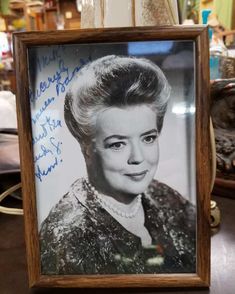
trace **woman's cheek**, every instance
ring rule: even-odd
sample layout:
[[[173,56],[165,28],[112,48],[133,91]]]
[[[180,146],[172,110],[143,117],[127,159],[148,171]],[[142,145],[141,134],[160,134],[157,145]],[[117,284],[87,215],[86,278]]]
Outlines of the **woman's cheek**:
[[[102,154],[102,157],[103,167],[107,168],[111,170],[119,170],[124,169],[126,165],[128,160],[127,157],[127,152],[124,150],[115,151],[110,149],[108,150]]]
[[[147,162],[151,164],[157,164],[159,159],[159,152],[158,145],[154,145],[149,148],[146,148],[144,153],[144,157]]]

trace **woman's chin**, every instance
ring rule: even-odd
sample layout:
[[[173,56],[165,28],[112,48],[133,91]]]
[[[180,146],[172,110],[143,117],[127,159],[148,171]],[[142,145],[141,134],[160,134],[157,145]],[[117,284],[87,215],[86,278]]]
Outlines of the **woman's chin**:
[[[103,185],[100,190],[102,193],[113,197],[118,199],[123,198],[123,199],[128,198],[132,198],[132,199],[138,195],[144,193],[148,188],[148,187],[152,180],[152,177],[145,177],[145,179],[142,179],[138,181],[132,179],[132,178],[129,177],[121,180],[120,181],[117,177],[115,182],[112,177],[112,181],[108,181],[105,183],[109,182],[107,186]]]
[[[127,185],[123,187],[126,188],[121,190],[126,194],[133,195],[137,195],[145,192],[147,189],[150,183],[134,183],[136,184],[128,185]]]

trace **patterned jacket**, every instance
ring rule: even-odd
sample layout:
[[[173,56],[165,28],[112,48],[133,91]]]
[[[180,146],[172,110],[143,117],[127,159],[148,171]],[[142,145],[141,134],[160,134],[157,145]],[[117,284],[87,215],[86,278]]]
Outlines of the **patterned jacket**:
[[[163,183],[153,180],[147,192],[142,196],[142,202],[145,214],[145,225],[152,239],[152,246],[143,247],[139,238],[128,231],[105,210],[91,192],[87,191],[84,180],[79,179],[72,185],[70,190],[50,212],[48,217],[44,220],[40,232],[41,264],[42,274],[62,274],[112,274],[171,273],[191,273],[196,272],[196,218],[195,207],[177,192]]]

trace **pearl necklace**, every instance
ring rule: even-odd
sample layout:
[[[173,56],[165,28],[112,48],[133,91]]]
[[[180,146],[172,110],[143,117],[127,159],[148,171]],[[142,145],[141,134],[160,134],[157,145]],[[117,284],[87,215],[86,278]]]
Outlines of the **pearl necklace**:
[[[137,197],[136,203],[135,203],[134,207],[130,213],[124,212],[122,211],[109,201],[100,195],[98,191],[86,180],[84,180],[84,183],[93,194],[101,205],[114,213],[119,216],[127,218],[134,218],[139,210],[141,205],[142,196],[140,193]]]

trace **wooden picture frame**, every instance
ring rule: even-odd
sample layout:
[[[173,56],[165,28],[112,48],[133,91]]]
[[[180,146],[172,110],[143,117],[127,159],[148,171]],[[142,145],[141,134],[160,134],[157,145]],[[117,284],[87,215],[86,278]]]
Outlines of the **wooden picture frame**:
[[[18,33],[14,34],[14,52],[17,81],[17,102],[22,184],[24,203],[25,233],[29,280],[29,286],[52,287],[117,287],[209,287],[210,281],[210,192],[211,176],[210,161],[211,155],[210,146],[209,123],[210,105],[209,96],[208,37],[207,28],[203,26],[167,26],[161,27],[130,28],[39,32]],[[169,159],[170,167],[162,168],[168,177],[171,170],[176,182],[180,182],[182,189],[187,188],[188,193],[194,195],[194,204],[196,208],[196,221],[194,232],[196,239],[196,248],[194,270],[184,270],[186,262],[178,273],[173,270],[147,272],[135,271],[116,273],[112,271],[108,272],[76,273],[71,271],[54,274],[49,270],[41,271],[42,241],[48,248],[52,245],[47,243],[47,239],[39,239],[40,221],[44,221],[52,206],[65,194],[64,188],[68,189],[67,183],[60,184],[65,180],[72,183],[74,179],[68,176],[73,165],[76,141],[68,131],[62,140],[57,130],[66,129],[63,119],[64,98],[76,75],[91,60],[98,59],[110,54],[132,56],[137,58],[148,57],[154,62],[161,64],[163,71],[171,70],[171,81],[175,81],[171,88],[171,94],[176,103],[169,110],[178,123],[169,122],[169,126],[179,128],[182,120],[183,128],[168,132],[168,138],[165,159]],[[60,195],[53,203],[48,206],[54,191],[58,191]],[[49,148],[43,140],[47,137],[50,132],[51,147]],[[177,156],[183,150],[187,155],[183,160],[179,159],[181,155]],[[132,180],[139,181],[142,175],[132,175]],[[70,161],[66,164],[66,157],[62,157],[61,152],[68,155]],[[125,143],[121,142],[109,148],[118,148]],[[46,166],[39,166],[38,161],[43,162],[46,157]],[[56,162],[47,161],[52,153]],[[183,174],[187,182],[176,179]],[[175,161],[179,164],[178,171],[174,170]],[[175,150],[172,156],[167,155],[173,149]],[[85,169],[80,164],[76,170]],[[56,167],[60,164],[64,164],[62,169]],[[52,178],[54,182],[48,182],[47,178]],[[158,255],[162,249],[158,247]]]

